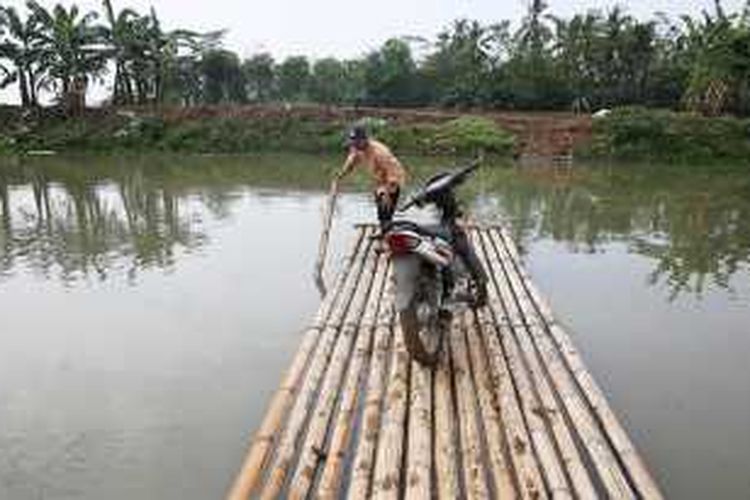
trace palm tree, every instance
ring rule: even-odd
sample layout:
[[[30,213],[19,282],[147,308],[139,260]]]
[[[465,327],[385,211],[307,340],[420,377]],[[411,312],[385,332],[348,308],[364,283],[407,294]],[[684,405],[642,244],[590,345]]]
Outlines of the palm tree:
[[[602,67],[602,43],[603,21],[601,15],[597,12],[588,12],[584,15],[579,14],[568,20],[560,18],[554,18],[556,27],[554,53],[557,59],[562,75],[574,98],[573,108],[580,111],[590,108],[592,101],[595,101],[604,71]]]
[[[55,89],[66,110],[75,113],[82,111],[85,106],[85,94],[90,80],[101,76],[105,72],[108,54],[106,47],[106,28],[92,24],[97,18],[95,11],[81,15],[78,7],[74,5],[67,9],[62,4],[57,4],[50,13],[35,1],[31,0],[27,4],[40,27],[38,37],[41,50],[40,62],[48,78],[47,85]]]
[[[688,43],[692,46],[695,54],[687,89],[684,100],[688,108],[715,115],[733,106],[735,110],[746,112],[750,102],[750,59],[747,55],[750,51],[750,3],[745,9],[742,16],[726,15],[719,0],[716,0],[714,16],[704,11],[702,23],[698,23],[689,18],[682,18],[686,26]]]
[[[40,52],[37,42],[38,30],[38,25],[35,18],[31,15],[24,21],[13,7],[5,6],[0,6],[0,27],[4,28],[0,34],[0,60],[8,60],[10,64],[0,64],[0,89],[17,81],[22,104],[25,107],[35,106],[37,102],[38,79],[40,75],[38,60]]]
[[[124,9],[115,15],[111,0],[103,0],[103,6],[108,23],[107,40],[110,45],[115,66],[113,103],[118,104],[132,104],[134,100],[130,73],[128,65],[139,53],[138,47],[140,40],[137,39],[137,23],[142,22],[141,18],[138,13],[131,9]]]

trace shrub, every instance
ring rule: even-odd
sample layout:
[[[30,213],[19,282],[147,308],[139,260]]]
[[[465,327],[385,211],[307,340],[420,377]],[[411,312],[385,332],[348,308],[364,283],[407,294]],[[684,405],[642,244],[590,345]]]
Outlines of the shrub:
[[[435,148],[440,151],[463,153],[473,153],[482,152],[505,155],[511,152],[515,143],[514,136],[500,127],[493,121],[487,118],[471,116],[463,116],[440,125],[437,129],[434,140]]]
[[[629,107],[615,110],[605,118],[595,120],[593,130],[593,138],[589,151],[592,156],[609,156],[617,159],[634,160],[656,160],[674,163],[688,163],[750,159],[750,121],[730,117],[710,118],[690,113],[681,113],[663,110],[654,110],[637,107]]]

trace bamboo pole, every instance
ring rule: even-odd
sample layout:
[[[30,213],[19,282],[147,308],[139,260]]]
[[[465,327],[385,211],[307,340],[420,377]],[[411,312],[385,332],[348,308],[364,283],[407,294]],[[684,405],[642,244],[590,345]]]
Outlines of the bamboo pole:
[[[408,428],[407,464],[405,482],[405,500],[429,500],[431,496],[432,448],[432,425],[431,404],[432,374],[430,369],[423,366],[416,361],[412,361],[411,370],[410,404]]]
[[[369,362],[372,357],[372,344],[378,340],[375,338],[378,318],[387,305],[384,291],[390,263],[381,255],[381,262],[378,266],[378,273],[375,278],[370,304],[364,314],[360,326],[360,332],[350,365],[345,378],[346,383],[342,390],[341,401],[336,417],[325,464],[318,489],[318,498],[325,499],[339,498],[341,474],[350,445],[351,432],[355,421],[356,406],[359,397],[363,379],[367,374]]]
[[[531,302],[520,277],[518,264],[511,256],[501,240],[500,234],[492,230],[491,238],[500,255],[520,308],[525,318],[530,318],[529,330],[537,351],[549,373],[557,394],[570,419],[572,428],[578,435],[591,460],[609,498],[634,498],[635,494],[632,490],[604,435],[600,432],[594,418],[557,353],[548,335],[543,328],[543,318],[537,316],[537,311]]]
[[[534,499],[547,498],[547,489],[542,475],[541,466],[533,448],[533,442],[525,421],[520,407],[521,403],[515,389],[513,380],[499,339],[501,334],[497,326],[487,318],[480,318],[480,331],[485,341],[494,391],[497,397],[502,423],[505,440],[508,444],[514,479],[519,497],[527,500]]]
[[[411,361],[405,346],[401,327],[396,323],[394,335],[395,341],[394,357],[388,382],[386,397],[372,483],[372,498],[376,500],[383,500],[398,499],[401,486],[401,471],[407,408],[410,368]]]
[[[519,398],[521,411],[525,422],[548,489],[556,497],[563,498],[571,496],[570,488],[552,438],[549,433],[545,423],[539,412],[534,410],[540,408],[540,402],[517,344],[512,325],[520,320],[512,315],[512,311],[505,308],[510,299],[505,295],[506,289],[502,284],[503,276],[495,255],[489,251],[480,232],[479,239],[486,257],[490,281],[488,288],[489,308],[494,317],[512,378]]]
[[[352,272],[354,262],[362,244],[365,233],[364,229],[358,229],[351,253],[347,256],[343,268],[331,293],[323,301],[310,328],[306,330],[302,342],[287,371],[280,386],[270,404],[263,421],[255,435],[242,466],[228,495],[228,500],[242,500],[247,499],[257,485],[266,461],[284,420],[285,415],[297,392],[301,379],[319,339],[321,333],[337,302],[341,300],[341,289]]]
[[[599,424],[619,456],[637,490],[643,498],[656,499],[663,498],[658,486],[607,401],[603,393],[587,369],[581,357],[568,335],[554,319],[551,308],[535,287],[521,266],[517,265],[517,269],[522,278],[523,285],[535,304],[539,312],[546,320],[547,329],[566,365],[585,397]],[[510,255],[515,262],[520,262],[517,250],[512,240],[505,231],[501,230],[502,238]]]
[[[322,295],[326,295],[326,289],[323,275],[333,217],[335,210],[335,206],[338,195],[338,184],[335,179],[332,183],[323,214],[323,224],[318,249],[318,256],[315,265],[314,275],[315,281]]]
[[[476,391],[470,374],[466,349],[465,338],[466,323],[464,313],[454,320],[450,336],[450,347],[453,358],[453,374],[455,387],[458,418],[458,427],[461,445],[461,459],[466,498],[470,499],[488,499],[490,495],[486,479],[486,473],[483,463],[483,452],[481,439],[477,423],[477,402],[475,398]]]
[[[448,345],[450,339],[446,339],[441,358],[435,373],[434,409],[435,417],[435,467],[437,478],[437,488],[438,498],[445,500],[452,500],[460,497],[461,490],[458,475],[458,456],[455,402],[453,398],[454,393],[451,384],[450,355]]]
[[[352,408],[356,397],[356,391],[359,372],[351,373],[354,382],[349,393],[339,393],[352,356],[352,348],[364,337],[365,346],[369,344],[369,329],[361,323],[368,310],[375,309],[380,298],[377,284],[382,282],[388,260],[382,256],[369,258],[363,273],[362,279],[348,312],[333,355],[328,365],[326,375],[318,395],[315,411],[310,420],[306,437],[300,450],[298,463],[292,476],[291,487],[287,497],[293,500],[300,500],[306,498],[313,482],[319,461],[326,456],[325,440],[329,424],[333,418],[336,403],[340,396],[349,399],[343,403]],[[356,356],[354,370],[361,368],[363,356]]]
[[[569,477],[574,491],[583,498],[591,498],[597,496],[593,484],[574,441],[571,429],[567,426],[544,366],[531,340],[529,330],[536,327],[520,307],[513,288],[512,277],[507,273],[506,264],[494,244],[491,235],[486,232],[482,235],[490,253],[497,255],[497,271],[502,295],[505,299],[506,311],[509,311],[514,326],[512,327],[518,346],[525,361],[539,398],[539,405],[531,410],[540,416],[552,433],[557,452]]]
[[[509,447],[509,453],[520,498],[527,499],[547,498],[547,492],[538,460],[534,453],[532,440],[520,407],[521,403],[507,361],[508,357],[501,342],[501,333],[489,308],[485,307],[476,311],[479,332],[487,353],[492,383],[499,407],[505,439]],[[474,247],[489,272],[491,268],[487,263],[487,259],[477,233],[471,231],[470,236]],[[498,300],[494,290],[490,286],[488,299],[492,302]]]
[[[492,391],[493,387],[485,356],[486,354],[479,338],[481,334],[477,324],[472,321],[466,331],[468,351],[472,377],[477,393],[483,425],[486,437],[489,459],[489,466],[496,496],[500,498],[517,498],[516,487],[513,480],[511,466],[507,457],[509,453],[509,445],[503,436],[500,409]]]
[[[279,441],[276,455],[269,469],[269,477],[261,496],[267,498],[276,496],[283,486],[289,468],[293,465],[298,444],[308,420],[311,409],[311,404],[323,379],[330,357],[338,340],[343,321],[359,283],[362,271],[369,257],[372,244],[368,239],[364,249],[358,257],[358,261],[356,272],[352,273],[346,283],[341,293],[344,299],[338,303],[324,330],[301,388],[290,413],[287,425]]]
[[[370,489],[374,467],[376,449],[381,423],[381,415],[386,387],[386,380],[389,358],[396,356],[396,348],[391,349],[394,333],[393,321],[394,317],[392,292],[388,290],[383,300],[385,307],[381,307],[381,313],[376,331],[374,351],[364,399],[364,405],[361,426],[353,460],[353,467],[349,490],[349,498],[356,500],[367,498]]]

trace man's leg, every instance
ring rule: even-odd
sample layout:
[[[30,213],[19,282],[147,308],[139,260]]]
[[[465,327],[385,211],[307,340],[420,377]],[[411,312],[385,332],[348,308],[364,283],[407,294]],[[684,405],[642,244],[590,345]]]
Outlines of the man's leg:
[[[392,188],[386,187],[379,187],[375,193],[375,198],[377,210],[378,220],[382,231],[392,220],[398,201],[400,190],[398,186]]]

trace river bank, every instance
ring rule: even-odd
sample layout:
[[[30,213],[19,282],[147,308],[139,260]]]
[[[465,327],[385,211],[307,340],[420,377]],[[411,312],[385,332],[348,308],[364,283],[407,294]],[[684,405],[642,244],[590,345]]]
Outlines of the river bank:
[[[317,106],[267,106],[220,107],[108,109],[87,110],[84,115],[68,118],[56,115],[47,109],[31,112],[5,106],[0,112],[0,151],[21,153],[30,151],[81,152],[114,152],[254,153],[259,152],[338,153],[344,149],[346,132],[353,122],[364,122],[374,135],[383,140],[400,153],[427,155],[466,155],[480,151],[501,157],[513,155],[517,148],[515,134],[490,117],[439,112],[321,107]]]
[[[296,152],[301,153],[341,153],[344,147],[346,130],[355,122],[364,122],[376,136],[386,142],[399,154],[466,156],[480,152],[500,158],[574,157],[583,159],[690,164],[721,162],[746,163],[750,157],[750,120],[731,117],[709,118],[694,114],[634,107],[616,109],[604,117],[547,112],[463,112],[428,109],[408,109],[329,107],[310,105],[266,105],[262,106],[205,106],[185,108],[167,108],[89,109],[81,116],[66,118],[49,109],[26,111],[10,106],[0,107],[0,153],[21,154],[32,152],[84,152],[107,153],[143,152],[216,153]]]

